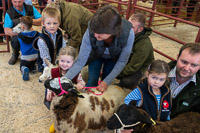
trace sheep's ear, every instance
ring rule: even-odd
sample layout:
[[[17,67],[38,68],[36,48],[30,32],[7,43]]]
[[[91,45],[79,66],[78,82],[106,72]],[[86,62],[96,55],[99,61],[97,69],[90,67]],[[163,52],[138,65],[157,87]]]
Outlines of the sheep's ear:
[[[134,106],[135,107],[137,103],[137,101],[133,100],[129,103],[130,106]]]
[[[44,60],[48,67],[53,68],[53,64],[49,63],[51,62],[45,58]]]
[[[85,98],[84,97],[80,92],[75,89],[72,89],[70,92],[76,96],[81,98]]]

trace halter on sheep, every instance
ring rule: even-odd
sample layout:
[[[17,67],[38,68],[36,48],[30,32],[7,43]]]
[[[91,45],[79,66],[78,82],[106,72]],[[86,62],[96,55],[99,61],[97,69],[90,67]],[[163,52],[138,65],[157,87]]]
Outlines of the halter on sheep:
[[[200,132],[200,127],[198,123],[199,123],[200,119],[200,114],[195,112],[189,112],[181,114],[178,116],[169,121],[164,122],[156,121],[156,125],[153,124],[153,122],[148,114],[144,111],[140,109],[136,108],[134,102],[130,102],[130,104],[128,105],[124,104],[120,106],[116,113],[124,124],[127,125],[129,125],[135,123],[140,122],[140,123],[133,127],[124,129],[134,129],[134,133],[188,133],[193,132],[191,133],[196,133]],[[112,130],[116,129],[120,129],[122,126],[118,119],[114,114],[112,117],[111,116],[107,122],[107,125],[108,129]]]
[[[151,124],[155,124],[154,120],[148,119],[142,115],[141,114],[136,108],[136,102],[131,100],[130,105],[128,105],[124,104],[120,106],[116,113],[114,113],[114,115],[107,121],[107,125],[108,129],[112,130],[117,129],[131,129],[138,125],[138,124],[143,123]]]
[[[63,78],[56,78],[53,80],[50,79],[45,81],[45,87],[51,90],[58,96],[64,95],[63,94],[68,92],[72,93],[77,96],[83,98],[84,98],[75,88],[71,80],[70,80],[65,77],[61,77]]]

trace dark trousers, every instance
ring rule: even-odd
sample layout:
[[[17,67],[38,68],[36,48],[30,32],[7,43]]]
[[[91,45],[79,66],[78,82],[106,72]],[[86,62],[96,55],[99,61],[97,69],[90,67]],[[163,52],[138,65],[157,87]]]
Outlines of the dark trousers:
[[[194,12],[195,7],[188,7],[187,10],[187,17],[192,17],[192,13]],[[188,6],[195,6],[198,2],[198,0],[190,0],[188,4]]]
[[[140,71],[139,71],[131,75],[129,75],[127,76],[122,78],[118,78],[120,81],[119,85],[122,87],[124,87],[132,90],[138,85],[140,80],[143,76],[142,72]]]
[[[187,10],[187,17],[191,17],[192,16],[192,12],[193,13],[195,8],[193,7],[188,7]],[[172,6],[174,6],[179,7],[181,2],[181,0],[175,0],[172,2]],[[190,0],[188,4],[188,6],[195,6],[198,2],[198,0]],[[172,8],[172,13],[175,14],[178,12],[179,8]]]
[[[47,4],[47,0],[38,0],[38,2],[39,6],[46,5]],[[40,8],[41,13],[43,10],[43,8]]]
[[[38,71],[38,72],[42,72],[43,73],[44,68],[43,64],[43,60],[39,58],[41,57],[39,57],[40,55],[39,53],[39,55],[37,59]]]
[[[107,75],[109,75],[113,68],[116,62],[115,63],[112,59],[108,59],[100,58],[98,59],[97,59],[94,61],[90,62],[88,66],[89,76],[88,81],[86,85],[87,87],[96,86],[98,85],[98,80],[99,82],[100,73],[103,66],[103,68],[102,79],[100,80],[104,80],[105,79]]]
[[[17,36],[13,36],[11,39],[11,44],[12,48],[16,50],[16,51],[20,51],[20,44],[18,40]]]
[[[36,62],[36,60],[31,61],[21,60],[20,67],[20,69],[21,71],[21,67],[24,66],[28,67],[30,71],[33,70],[34,70]]]
[[[179,0],[175,0],[172,2],[172,6],[177,7],[179,7],[180,6],[180,2],[182,1]],[[175,14],[177,13],[179,8],[172,8],[172,13]]]

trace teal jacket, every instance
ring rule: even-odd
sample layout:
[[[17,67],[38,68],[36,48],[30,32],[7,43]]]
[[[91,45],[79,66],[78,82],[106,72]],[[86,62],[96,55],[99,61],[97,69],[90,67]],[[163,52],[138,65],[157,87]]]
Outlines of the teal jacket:
[[[154,59],[153,48],[151,41],[149,37],[152,33],[152,29],[150,28],[145,27],[143,31],[135,35],[135,39],[131,54],[129,60],[127,64],[123,70],[118,77],[121,78],[123,78],[127,76],[132,75],[139,71],[144,72],[149,65]]]
[[[200,71],[198,71],[196,75],[196,85],[192,82],[191,82],[186,86],[183,89],[173,100],[172,98],[172,103],[171,118],[175,117],[180,114],[186,112],[199,112],[200,114]],[[171,69],[175,67],[176,65],[176,61],[172,61],[169,63],[170,69]]]

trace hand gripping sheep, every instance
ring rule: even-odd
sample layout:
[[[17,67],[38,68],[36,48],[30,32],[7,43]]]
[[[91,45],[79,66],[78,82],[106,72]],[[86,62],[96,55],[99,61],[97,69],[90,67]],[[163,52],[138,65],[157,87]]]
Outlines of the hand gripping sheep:
[[[199,120],[200,122],[200,114],[198,113],[193,112],[189,112],[181,114],[169,121],[164,122],[156,121],[156,125],[155,123],[145,111],[141,109],[137,109],[135,105],[137,104],[133,101],[131,101],[128,105],[124,104],[120,106],[117,112],[112,117],[111,116],[107,122],[107,125],[108,129],[112,130],[116,129],[120,129],[124,126],[124,129],[134,129],[134,133],[199,133],[200,131]],[[131,125],[132,126],[127,126],[127,125]]]
[[[58,132],[67,133],[82,133],[91,132],[93,133],[100,130],[105,130],[107,121],[113,114],[123,102],[124,98],[126,94],[123,89],[119,87],[114,85],[110,85],[107,90],[106,92],[99,96],[94,95],[91,93],[87,93],[87,91],[84,92],[80,94],[74,87],[71,81],[65,77],[61,77],[60,80],[60,85],[59,82],[59,78],[49,79],[45,82],[45,87],[51,90],[57,94],[55,95],[60,95],[55,97],[54,97],[52,102],[51,104],[51,108],[53,115],[54,126],[56,130],[56,133]],[[95,93],[100,93],[95,90],[91,90]],[[62,90],[60,89],[61,87],[59,86],[62,86]],[[85,97],[83,98],[80,97]]]

